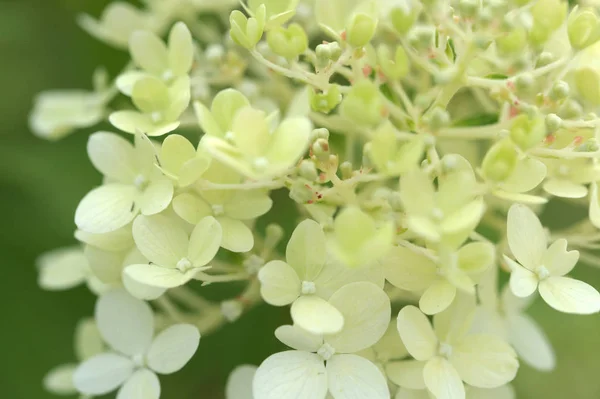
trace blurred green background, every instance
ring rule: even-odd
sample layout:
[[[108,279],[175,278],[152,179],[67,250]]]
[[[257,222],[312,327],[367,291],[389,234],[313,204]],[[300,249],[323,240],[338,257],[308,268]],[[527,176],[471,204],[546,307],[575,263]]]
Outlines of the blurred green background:
[[[54,397],[42,390],[41,381],[45,373],[56,365],[75,360],[72,345],[73,329],[78,319],[92,314],[94,297],[84,288],[54,293],[40,291],[36,282],[35,258],[44,251],[75,243],[73,214],[78,201],[89,189],[100,183],[100,177],[88,162],[84,145],[92,130],[80,132],[56,143],[39,140],[28,131],[27,116],[35,93],[52,88],[91,88],[91,75],[96,66],[103,65],[114,75],[127,59],[126,54],[112,49],[94,40],[78,28],[74,21],[77,14],[84,11],[98,16],[108,0],[0,0],[0,121],[0,209],[2,213],[0,235],[0,357],[0,399],[41,399]],[[520,399],[600,399],[600,316],[579,317],[559,314],[538,301],[531,312],[544,328],[556,349],[559,367],[552,373],[535,372],[523,364],[515,384]],[[285,310],[259,307],[213,336],[203,337],[197,356],[179,373],[161,379],[164,399],[220,399],[227,373],[238,363],[258,363],[270,353],[281,348],[271,332],[287,318]],[[581,264],[573,274],[600,288],[600,271]],[[565,211],[553,206],[546,215],[553,223],[558,223]]]

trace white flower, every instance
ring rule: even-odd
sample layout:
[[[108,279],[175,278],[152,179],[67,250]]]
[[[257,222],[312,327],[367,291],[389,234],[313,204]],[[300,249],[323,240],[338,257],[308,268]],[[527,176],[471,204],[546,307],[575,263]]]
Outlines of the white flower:
[[[158,399],[160,395],[160,384],[156,374],[171,374],[181,369],[191,358],[198,348],[200,335],[196,327],[186,324],[176,324],[161,332],[158,336],[154,337],[153,312],[145,302],[136,299],[121,291],[112,291],[100,297],[96,305],[95,317],[101,336],[113,350],[95,356],[87,360],[76,369],[73,378],[74,384],[79,392],[90,395],[103,395],[120,387],[117,397],[125,399]]]
[[[175,134],[171,134],[162,143],[160,154],[160,164],[158,165],[162,171],[176,182],[179,187],[186,187],[198,180],[207,170],[211,163],[211,158],[205,153],[196,151],[196,149],[185,137]]]
[[[56,90],[40,93],[35,99],[34,107],[29,118],[29,124],[33,133],[42,138],[50,140],[59,140],[78,129],[93,126],[104,119],[106,110],[106,93],[77,90]]]
[[[344,325],[344,319],[341,312],[331,302],[330,298],[333,293],[350,282],[361,281],[369,281],[383,288],[383,274],[380,268],[376,266],[351,269],[334,262],[327,262],[327,257],[324,233],[318,223],[307,219],[300,223],[293,233],[286,248],[286,262],[275,260],[268,263],[259,271],[258,276],[261,283],[261,294],[267,303],[276,306],[284,306],[292,303],[291,313],[294,323],[303,329],[314,334],[330,334],[339,332]]]
[[[407,349],[415,360],[403,361],[392,370],[388,369],[388,376],[395,382],[409,389],[427,389],[437,399],[465,399],[465,388],[462,381],[476,387],[489,389],[499,387],[514,379],[518,368],[516,354],[510,346],[498,338],[488,335],[465,335],[470,323],[463,321],[468,318],[469,310],[455,304],[455,307],[434,317],[434,329],[425,315],[413,306],[403,307],[398,316],[398,331]]]
[[[156,157],[156,151],[151,141],[143,135],[137,135],[135,139],[135,147],[126,140],[115,134],[106,132],[99,132],[90,136],[87,149],[92,163],[105,177],[105,184],[89,192],[80,202],[75,214],[75,223],[79,229],[89,233],[105,233],[114,231],[130,223],[138,213],[149,215],[161,212],[170,204],[173,193],[173,184],[155,167]]]
[[[133,279],[141,283],[156,287],[171,288],[183,285],[196,276],[200,272],[209,268],[205,266],[213,259],[217,252],[222,238],[222,229],[218,222],[211,216],[204,217],[195,227],[190,236],[186,232],[183,228],[174,221],[163,215],[156,215],[151,217],[139,216],[133,223],[133,236],[139,250],[151,264],[134,264],[126,267],[123,272]]]
[[[532,294],[537,290],[548,305],[559,311],[578,314],[592,314],[600,311],[600,293],[594,288],[586,283],[564,276],[572,270],[578,261],[579,251],[567,251],[567,241],[559,238],[548,247],[546,234],[537,216],[527,206],[515,204],[509,209],[507,227],[508,243],[511,251],[518,263],[506,256],[503,257],[511,268],[510,286],[514,294],[519,297],[526,297]]]
[[[382,289],[370,282],[356,282],[345,286],[332,295],[329,302],[341,312],[345,321],[344,329],[335,335],[313,335],[296,326],[283,326],[277,329],[275,333],[278,339],[295,350],[278,353],[267,358],[259,367],[254,378],[253,387],[254,399],[284,399],[301,398],[324,399],[329,391],[334,399],[366,398],[373,399],[385,399],[390,397],[385,377],[375,365],[363,357],[352,354],[367,348],[377,342],[384,334],[389,324],[391,311],[389,299]]]
[[[229,376],[226,384],[225,399],[254,399],[252,393],[252,383],[258,366],[250,365],[241,365],[234,369]]]

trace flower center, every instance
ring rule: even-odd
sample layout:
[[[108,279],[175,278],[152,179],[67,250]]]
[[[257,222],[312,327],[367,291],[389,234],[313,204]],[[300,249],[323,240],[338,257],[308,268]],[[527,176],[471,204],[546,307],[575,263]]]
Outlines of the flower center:
[[[222,216],[224,213],[224,209],[223,205],[217,204],[213,204],[212,207],[212,209],[214,216]]]
[[[180,272],[184,273],[192,269],[192,265],[193,266],[190,260],[184,257],[177,262],[176,267]]]
[[[145,362],[144,355],[141,353],[139,353],[132,356],[132,361],[136,367],[140,368],[145,366]]]
[[[269,165],[269,161],[264,157],[260,157],[256,159],[255,158],[253,165],[255,170],[258,171],[262,171],[266,170]]]
[[[540,266],[536,269],[536,273],[538,277],[540,280],[544,280],[548,278],[550,275],[550,273],[548,269],[543,265],[541,266]]]
[[[316,292],[316,287],[314,282],[308,281],[302,281],[302,286],[301,290],[302,294],[306,295],[313,294]]]
[[[140,174],[136,176],[134,180],[134,184],[137,189],[141,191],[145,189],[148,185],[149,181],[148,180],[143,174]]]
[[[168,81],[170,81],[174,76],[173,70],[169,69],[165,71],[164,71],[162,75],[163,80]]]
[[[435,220],[439,221],[443,219],[444,218],[444,214],[442,210],[440,208],[436,207],[432,209],[431,214],[431,215]]]
[[[230,322],[236,321],[241,315],[243,311],[243,306],[239,301],[235,300],[229,300],[221,302],[221,312],[225,318]]]
[[[159,123],[162,119],[163,117],[162,112],[158,111],[157,111],[150,113],[150,117],[153,122],[155,123]]]
[[[327,343],[325,343],[318,349],[317,354],[320,356],[326,361],[330,359],[336,352],[334,348],[330,345]]]
[[[438,351],[440,355],[446,358],[450,357],[452,354],[452,350],[453,350],[451,345],[447,343],[443,342],[439,345]]]

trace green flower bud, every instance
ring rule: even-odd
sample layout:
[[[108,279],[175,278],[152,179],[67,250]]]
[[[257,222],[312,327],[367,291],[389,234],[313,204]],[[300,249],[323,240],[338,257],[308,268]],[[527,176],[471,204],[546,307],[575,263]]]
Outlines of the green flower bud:
[[[568,2],[560,0],[538,0],[531,8],[531,12],[535,26],[536,25],[551,33],[560,27],[565,19],[567,14]]]
[[[283,57],[289,60],[297,58],[300,55],[308,48],[308,38],[303,28],[298,23],[293,23],[288,26],[287,29],[282,27],[275,27],[267,33],[267,42],[270,48],[274,53]]]
[[[541,116],[530,117],[522,114],[514,118],[510,131],[510,137],[514,143],[518,145],[521,149],[525,151],[538,145],[546,136],[546,125],[544,120]]]
[[[231,27],[230,31],[230,35],[233,41],[243,47],[249,49],[253,49],[260,40],[264,31],[266,16],[266,10],[264,5],[262,5],[255,11],[255,16],[248,18],[241,12],[238,10],[234,10],[230,15],[230,23]]]
[[[547,65],[551,63],[555,60],[555,58],[553,54],[549,52],[542,52],[539,56],[536,65],[536,67],[541,67]]]
[[[577,5],[571,12],[567,21],[567,31],[570,43],[573,48],[579,50],[589,46],[600,39],[600,22],[598,17],[592,8],[584,8],[581,11]]]
[[[555,82],[550,90],[549,94],[550,98],[556,101],[562,100],[568,97],[569,93],[569,84],[564,81],[560,80],[556,82]]]
[[[435,132],[444,127],[450,124],[450,117],[449,113],[444,108],[437,107],[432,110],[428,112],[424,119],[429,126],[430,130]]]
[[[417,26],[411,30],[408,38],[411,45],[415,48],[419,50],[424,50],[428,49],[433,46],[436,33],[435,28],[431,26]]]
[[[460,11],[461,15],[468,18],[472,18],[477,15],[478,11],[480,10],[481,4],[479,0],[460,0],[458,4],[458,10]]]
[[[482,173],[485,178],[492,181],[500,182],[508,178],[513,172],[516,166],[518,154],[514,146],[510,140],[502,140],[491,147],[486,154],[482,162]]]
[[[600,105],[600,72],[595,68],[589,67],[585,67],[576,70],[574,73],[574,78],[576,87],[580,95],[586,100],[595,105]]]
[[[384,45],[380,45],[377,50],[377,58],[382,72],[390,79],[395,80],[403,78],[409,73],[409,60],[403,47],[397,47],[393,61],[391,58],[391,52],[388,46]]]
[[[282,239],[285,233],[284,229],[278,224],[274,223],[270,223],[266,228],[265,231],[264,248],[275,249],[279,243]]]
[[[546,116],[545,121],[546,127],[549,133],[556,132],[562,125],[562,120],[558,115],[551,113]]]
[[[533,77],[530,73],[523,73],[518,75],[515,79],[515,86],[518,91],[526,92],[532,89],[534,85],[535,81]]]
[[[544,26],[539,24],[534,24],[532,28],[530,29],[528,38],[530,43],[537,48],[543,47],[548,40],[553,31]]]
[[[390,15],[391,22],[396,31],[402,35],[405,35],[412,27],[416,21],[420,13],[421,9],[421,4],[418,2],[413,2],[407,1],[407,7],[396,7],[391,10]]]
[[[326,114],[332,111],[342,100],[342,95],[338,85],[330,85],[328,92],[317,92],[315,89],[309,90],[309,99],[311,107],[314,111],[321,112]]]
[[[524,28],[515,28],[509,32],[497,38],[496,39],[496,45],[498,49],[501,53],[508,54],[514,54],[518,53],[522,51],[526,45],[527,33]]]
[[[354,47],[362,47],[369,43],[376,31],[378,23],[377,18],[364,13],[355,13],[346,28],[346,39],[349,44]]]
[[[265,30],[269,30],[282,25],[294,16],[299,0],[248,0],[248,8],[252,14],[256,14],[260,7],[264,7],[266,11],[265,16]]]
[[[299,175],[303,178],[311,182],[317,180],[318,176],[317,168],[316,167],[313,161],[307,160],[303,160],[300,164],[298,170]]]
[[[341,175],[343,179],[348,179],[352,177],[353,173],[353,167],[351,163],[347,161],[345,161],[340,165],[340,169]]]
[[[577,118],[581,116],[583,112],[583,107],[576,101],[572,99],[567,99],[561,106],[559,110],[559,114],[562,118],[566,119],[570,119]]]
[[[324,128],[318,128],[311,131],[310,139],[311,141],[315,141],[318,139],[323,139],[328,140],[329,138],[329,133],[328,129]]]
[[[327,162],[329,160],[330,150],[329,143],[326,139],[320,138],[313,143],[311,148],[313,154],[319,161],[323,162]]]
[[[354,84],[340,105],[340,111],[343,116],[356,123],[362,125],[373,126],[378,124],[383,118],[382,112],[383,110],[383,101],[379,89],[374,83],[369,80],[362,80]]]

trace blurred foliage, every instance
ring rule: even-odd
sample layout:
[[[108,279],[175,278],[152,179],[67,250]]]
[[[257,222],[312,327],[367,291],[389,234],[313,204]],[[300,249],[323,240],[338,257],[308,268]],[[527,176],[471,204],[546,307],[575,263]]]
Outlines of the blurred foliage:
[[[41,381],[45,373],[55,365],[73,361],[72,336],[77,319],[93,314],[94,297],[84,288],[58,293],[42,292],[36,284],[35,258],[44,251],[75,243],[73,213],[80,198],[101,180],[86,158],[85,144],[90,131],[81,132],[57,143],[44,142],[32,136],[27,127],[27,114],[35,93],[52,88],[90,88],[91,73],[100,62],[114,75],[126,61],[127,55],[98,43],[78,28],[74,21],[77,14],[83,11],[98,15],[108,0],[0,0],[0,7],[0,86],[3,92],[0,102],[0,205],[3,227],[0,231],[0,267],[3,272],[0,294],[0,352],[3,358],[0,366],[1,398],[14,399],[41,399],[53,397],[42,390]],[[272,335],[275,327],[288,321],[286,310],[263,307],[254,310],[212,336],[203,337],[196,357],[179,373],[163,378],[163,397],[170,399],[220,399],[228,372],[237,364],[248,363],[258,364],[266,355],[282,348]],[[520,399],[599,399],[600,393],[600,315],[586,317],[559,314],[540,301],[530,310],[550,337],[558,356],[558,369],[546,375],[522,365],[516,384]],[[553,226],[572,216],[572,211],[556,202],[544,215]],[[573,275],[600,287],[600,271],[581,264]],[[278,204],[271,217],[279,219],[284,216],[285,206]],[[279,193],[279,201],[285,201],[285,193]]]

